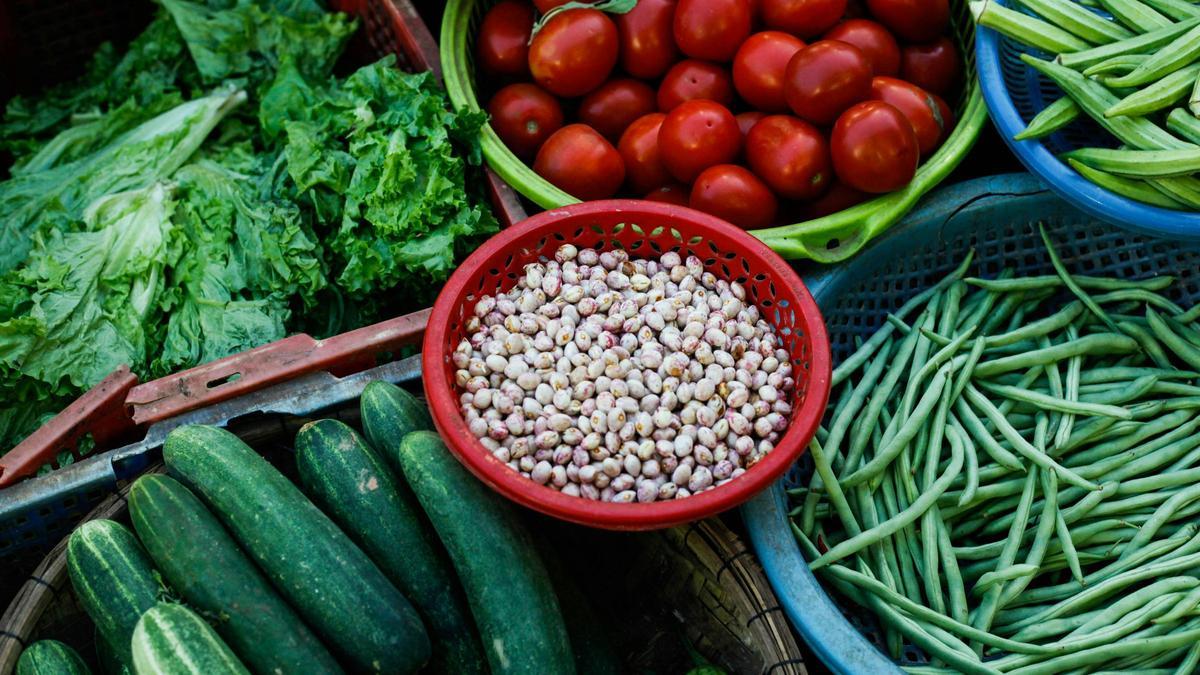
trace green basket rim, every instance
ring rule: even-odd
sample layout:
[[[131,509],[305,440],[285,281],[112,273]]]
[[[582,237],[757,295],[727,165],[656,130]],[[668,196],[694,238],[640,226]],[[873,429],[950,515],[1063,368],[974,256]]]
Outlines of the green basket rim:
[[[955,10],[952,16],[952,36],[962,57],[965,82],[956,112],[957,123],[950,135],[938,150],[921,164],[910,184],[901,190],[879,196],[842,211],[816,219],[750,231],[786,258],[805,258],[824,263],[838,262],[851,256],[869,241],[905,215],[919,199],[946,178],[967,155],[982,131],[987,115],[973,61],[974,51],[966,41],[974,39],[974,24],[965,0],[954,0]],[[483,111],[475,91],[472,52],[471,18],[476,6],[484,0],[448,0],[444,11],[439,42],[446,89],[453,106]],[[545,209],[553,209],[580,201],[545,180],[506,147],[488,122],[481,129],[482,152],[490,167],[523,196]]]

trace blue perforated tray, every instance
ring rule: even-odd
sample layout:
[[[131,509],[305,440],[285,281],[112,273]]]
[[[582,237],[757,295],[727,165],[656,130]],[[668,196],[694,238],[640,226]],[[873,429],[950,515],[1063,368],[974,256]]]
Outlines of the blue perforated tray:
[[[974,180],[947,188],[848,263],[804,279],[826,319],[835,365],[853,351],[854,337],[868,338],[884,321],[885,315],[953,269],[973,246],[977,252],[971,274],[993,276],[1007,265],[1021,274],[1054,274],[1035,228],[1043,222],[1069,269],[1075,272],[1137,278],[1170,273],[1180,280],[1165,293],[1186,308],[1200,301],[1200,243],[1183,244],[1148,238],[1108,225],[1062,200],[1030,174],[1013,174]],[[785,489],[807,483],[812,467],[802,459],[784,479],[741,509],[750,537],[774,589],[791,621],[829,668],[838,673],[872,675],[899,671],[881,651],[882,638],[872,617],[824,591],[803,560],[788,525]],[[925,658],[916,648],[906,647],[904,664],[922,663]]]
[[[1117,140],[1085,116],[1045,139],[1020,141],[1012,140],[1035,115],[1063,94],[1056,86],[1020,61],[1020,54],[1029,52],[1047,59],[1045,54],[1027,48],[981,25],[977,30],[975,48],[979,80],[989,113],[1000,135],[1024,166],[1039,177],[1062,198],[1092,216],[1145,234],[1178,239],[1200,240],[1200,214],[1159,208],[1121,197],[1090,182],[1057,158],[1058,154],[1081,147],[1115,147]],[[999,0],[1002,5],[1009,6],[1013,4],[1010,0]]]

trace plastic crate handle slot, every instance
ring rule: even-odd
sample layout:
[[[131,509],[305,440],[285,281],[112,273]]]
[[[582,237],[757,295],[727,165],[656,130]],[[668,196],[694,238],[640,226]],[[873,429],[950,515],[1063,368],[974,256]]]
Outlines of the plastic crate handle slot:
[[[35,474],[44,465],[55,462],[59,452],[75,451],[80,440],[89,433],[99,446],[133,432],[134,424],[125,411],[125,398],[139,382],[128,366],[122,365],[11,450],[0,458],[0,489],[9,486],[21,479]]]
[[[308,335],[300,334],[134,387],[128,394],[126,401],[133,423],[140,426],[150,424],[264,388],[282,381],[318,371],[327,371],[335,375],[345,375],[374,366],[379,355],[421,342],[431,309],[426,309],[318,341]]]

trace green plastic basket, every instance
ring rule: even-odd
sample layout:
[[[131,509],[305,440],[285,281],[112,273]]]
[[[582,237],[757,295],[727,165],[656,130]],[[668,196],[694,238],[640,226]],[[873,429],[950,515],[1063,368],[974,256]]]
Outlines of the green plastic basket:
[[[960,48],[967,80],[955,105],[957,124],[949,138],[918,170],[912,182],[902,190],[884,195],[842,211],[817,219],[752,232],[785,258],[805,258],[824,263],[834,263],[848,258],[906,214],[922,196],[947,177],[967,154],[980,133],[987,116],[975,70],[974,25],[966,0],[953,0],[952,37]],[[474,35],[485,12],[497,0],[448,0],[442,22],[440,44],[445,84],[451,101],[457,106],[481,109],[475,86],[474,57]],[[555,208],[579,201],[539,176],[505,146],[491,127],[485,124],[482,134],[483,153],[492,169],[521,194],[543,208]]]

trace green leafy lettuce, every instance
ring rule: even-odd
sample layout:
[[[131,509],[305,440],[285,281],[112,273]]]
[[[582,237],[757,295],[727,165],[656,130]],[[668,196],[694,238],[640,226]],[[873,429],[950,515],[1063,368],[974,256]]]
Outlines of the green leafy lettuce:
[[[324,336],[427,304],[458,259],[497,226],[480,193],[478,134],[484,115],[453,110],[432,76],[402,74],[391,56],[338,80],[331,75],[355,24],[348,16],[325,12],[314,0],[159,0],[162,9],[123,54],[108,45],[98,51],[84,76],[31,97],[12,100],[0,122],[0,151],[15,158],[0,191],[0,450],[11,446],[119,365],[126,364],[142,379],[160,376],[282,338],[297,329]]]
[[[475,189],[467,190],[468,167],[481,161],[475,139],[485,118],[483,113],[451,112],[440,89],[429,73],[407,74],[397,69],[391,56],[319,91],[306,90],[290,80],[285,85],[296,88],[291,95],[305,104],[280,107],[290,116],[286,122],[278,122],[286,131],[285,158],[300,199],[310,199],[323,220],[336,225],[328,238],[337,285],[353,298],[364,299],[380,288],[394,288],[412,299],[425,302],[453,267],[456,257],[481,236],[497,230],[497,223]],[[464,156],[462,146],[472,149]]]

